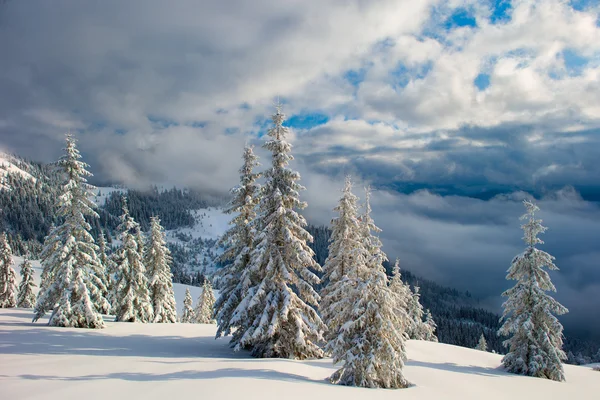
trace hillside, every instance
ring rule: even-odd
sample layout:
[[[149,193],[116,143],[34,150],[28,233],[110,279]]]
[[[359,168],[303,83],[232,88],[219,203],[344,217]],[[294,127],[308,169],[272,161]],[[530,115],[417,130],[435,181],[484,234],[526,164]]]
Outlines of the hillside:
[[[266,400],[271,399],[410,399],[431,400],[448,399],[473,400],[536,399],[590,399],[600,391],[599,373],[587,367],[565,365],[567,381],[562,383],[509,374],[499,369],[501,356],[474,350],[430,342],[412,341],[408,343],[409,360],[404,372],[414,386],[400,391],[351,388],[332,385],[324,380],[335,371],[330,359],[306,361],[296,361],[276,359],[252,359],[245,353],[233,353],[226,339],[214,340],[215,325],[108,323],[106,328],[100,331],[49,327],[43,321],[31,324],[31,310],[1,309],[0,314],[0,376],[3,398],[34,399],[67,399],[84,397],[88,399],[133,398],[153,399],[180,398],[232,399],[237,398]]]
[[[26,179],[35,182],[36,178],[22,168],[20,160],[19,160],[13,156],[0,152],[0,189],[10,188],[10,185],[7,184],[6,179],[8,174],[12,174],[20,176],[22,179]]]

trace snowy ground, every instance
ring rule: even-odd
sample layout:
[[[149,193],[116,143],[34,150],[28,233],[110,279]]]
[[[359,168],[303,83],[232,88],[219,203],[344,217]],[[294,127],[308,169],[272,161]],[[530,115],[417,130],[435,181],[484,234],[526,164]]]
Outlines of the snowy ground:
[[[503,399],[595,399],[600,391],[600,374],[590,367],[564,365],[567,381],[562,383],[508,374],[500,369],[501,356],[475,350],[437,343],[414,341],[408,343],[409,362],[405,368],[405,375],[415,386],[399,391],[341,387],[329,384],[324,380],[335,371],[330,359],[302,361],[251,358],[245,353],[235,353],[229,348],[227,339],[214,340],[216,326],[193,324],[141,324],[108,322],[104,330],[91,330],[47,327],[44,319],[31,324],[32,311],[28,309],[0,309],[0,399],[162,399],[173,398],[290,400],[345,399],[420,399],[424,400],[467,399],[486,400]],[[176,299],[180,310],[186,285],[175,285]],[[189,287],[195,300],[201,288]],[[34,272],[39,276],[39,264],[34,261]],[[16,257],[16,271],[21,259]]]
[[[0,309],[0,397],[8,399],[70,399],[75,398],[98,399],[164,399],[168,398],[243,399],[426,399],[593,399],[600,391],[600,376],[588,367],[565,366],[567,382],[560,383],[534,378],[511,375],[499,370],[500,356],[474,350],[436,343],[410,341],[408,347],[410,359],[404,373],[415,386],[401,391],[348,388],[328,384],[325,380],[334,370],[330,360],[297,361],[264,359],[253,359],[244,353],[235,353],[228,347],[227,340],[214,340],[215,325],[107,323],[107,328],[99,331],[48,327],[42,322],[31,324],[31,310],[15,309]]]

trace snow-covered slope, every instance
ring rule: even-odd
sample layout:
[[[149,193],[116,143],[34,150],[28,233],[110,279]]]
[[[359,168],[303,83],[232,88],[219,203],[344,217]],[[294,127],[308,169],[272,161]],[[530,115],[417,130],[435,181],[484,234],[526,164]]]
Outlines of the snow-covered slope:
[[[232,216],[224,213],[221,208],[210,207],[191,211],[194,215],[195,223],[193,227],[189,228],[180,228],[166,231],[166,241],[181,246],[185,249],[187,260],[185,265],[189,273],[199,271],[212,275],[216,268],[215,263],[216,257],[223,251],[219,247],[217,241],[227,230]]]
[[[600,391],[600,374],[589,367],[565,365],[567,382],[560,383],[546,380],[509,374],[500,369],[501,356],[455,346],[421,341],[408,341],[409,362],[405,368],[405,376],[415,385],[405,390],[382,390],[341,387],[329,384],[324,380],[336,370],[330,359],[305,361],[266,359],[251,359],[247,353],[234,353],[228,344],[228,339],[214,340],[215,325],[181,324],[143,324],[107,322],[107,328],[98,331],[92,330],[46,327],[43,320],[31,324],[32,311],[24,309],[0,309],[0,399],[117,399],[132,398],[155,399],[199,397],[206,399],[323,399],[413,399],[430,400],[453,399],[499,399],[594,399]],[[175,293],[180,313],[186,286],[175,284]],[[40,266],[38,262],[33,262],[35,276],[39,283]],[[195,300],[200,293],[201,288],[189,287]],[[15,257],[15,268],[18,274],[21,257]]]
[[[5,184],[3,183],[4,179],[8,173],[12,173],[20,175],[25,179],[30,179],[36,181],[35,177],[20,168],[16,165],[14,157],[11,156],[4,153],[0,152],[0,189],[6,188]]]
[[[214,340],[215,325],[110,323],[101,331],[47,327],[43,321],[31,324],[31,310],[1,309],[0,314],[0,397],[8,399],[118,399],[133,398],[148,399],[187,398],[220,399],[340,399],[413,399],[430,400],[453,399],[501,400],[510,399],[594,399],[600,391],[599,373],[585,367],[565,365],[567,382],[562,383],[508,374],[499,369],[500,356],[484,352],[431,342],[410,341],[407,345],[410,359],[404,373],[414,386],[400,391],[350,388],[328,384],[325,379],[335,370],[330,360],[295,361],[270,359],[252,359],[245,353],[233,353],[226,339]]]
[[[221,208],[209,207],[210,208],[194,210],[192,212],[196,221],[194,227],[188,228],[183,228],[167,231],[167,236],[169,240],[175,240],[176,235],[180,234],[188,236],[194,239],[202,238],[203,239],[218,239],[228,228],[229,221],[231,220],[232,216],[224,213]]]
[[[105,204],[107,199],[110,197],[113,192],[117,192],[124,193],[126,189],[111,187],[97,187],[94,191],[94,195],[91,200],[94,201],[96,205],[101,206]]]

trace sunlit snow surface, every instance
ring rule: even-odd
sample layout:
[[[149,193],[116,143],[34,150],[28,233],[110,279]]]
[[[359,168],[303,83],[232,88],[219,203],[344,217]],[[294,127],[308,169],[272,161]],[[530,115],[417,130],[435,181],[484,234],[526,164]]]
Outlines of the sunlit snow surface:
[[[194,239],[198,238],[207,239],[217,239],[225,233],[229,227],[229,223],[233,216],[226,214],[220,208],[211,207],[203,209],[193,210],[190,212],[192,212],[196,222],[193,228],[180,228],[173,230],[167,231],[167,237],[169,241],[176,241],[172,239],[174,233],[179,233],[189,235]]]
[[[444,344],[414,341],[408,343],[409,362],[404,371],[414,386],[400,391],[350,388],[331,385],[324,380],[335,371],[330,359],[305,361],[253,359],[243,352],[236,353],[229,348],[227,339],[214,340],[216,327],[212,325],[182,324],[141,324],[108,322],[104,330],[93,330],[47,327],[44,320],[31,324],[32,310],[18,309],[0,309],[0,399],[192,399],[311,399],[345,400],[388,399],[423,399],[427,400],[464,399],[486,400],[491,399],[595,399],[600,391],[600,374],[589,367],[565,365],[567,382],[562,383],[508,374],[499,369],[501,356]],[[175,287],[178,304],[182,303],[185,285]],[[200,288],[191,288],[195,300]]]

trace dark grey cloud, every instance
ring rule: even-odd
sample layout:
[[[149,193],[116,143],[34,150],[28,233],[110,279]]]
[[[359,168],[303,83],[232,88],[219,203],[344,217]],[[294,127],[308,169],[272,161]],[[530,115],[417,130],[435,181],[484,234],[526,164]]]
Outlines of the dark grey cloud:
[[[600,156],[600,129],[593,129],[569,132],[559,132],[545,127],[526,125],[505,124],[492,128],[469,127],[453,131],[438,131],[420,134],[404,134],[399,130],[384,140],[368,138],[378,138],[381,127],[364,125],[352,140],[345,136],[351,127],[326,125],[312,129],[301,136],[301,151],[306,163],[321,173],[334,174],[343,171],[360,171],[361,177],[374,182],[377,186],[407,193],[424,188],[446,195],[456,194],[484,198],[490,198],[501,193],[524,190],[539,196],[559,189],[567,185],[575,187],[587,200],[600,201],[600,184],[597,179],[600,174],[600,166],[596,161]],[[530,140],[541,128],[548,134],[536,142]],[[359,137],[367,138],[360,141]]]

